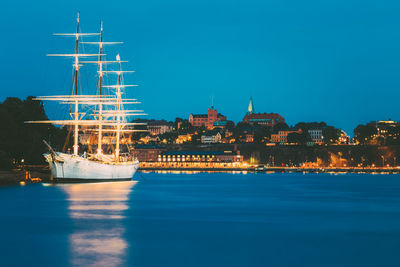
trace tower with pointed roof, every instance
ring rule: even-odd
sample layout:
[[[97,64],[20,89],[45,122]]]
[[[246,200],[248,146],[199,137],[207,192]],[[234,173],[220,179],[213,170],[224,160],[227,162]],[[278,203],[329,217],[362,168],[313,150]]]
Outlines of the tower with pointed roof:
[[[285,119],[280,115],[276,113],[255,113],[252,97],[251,97],[249,102],[248,109],[248,110],[242,121],[243,123],[247,123],[251,125],[255,125],[256,124],[262,126],[272,127],[276,124],[281,122],[285,122]]]
[[[251,96],[249,103],[248,110],[247,114],[249,115],[254,113],[254,107],[252,98]]]

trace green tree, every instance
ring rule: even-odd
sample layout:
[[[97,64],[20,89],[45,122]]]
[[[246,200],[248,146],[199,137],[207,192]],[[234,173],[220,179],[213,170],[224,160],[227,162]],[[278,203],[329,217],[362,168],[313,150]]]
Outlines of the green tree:
[[[229,120],[227,122],[226,129],[230,131],[232,131],[234,129],[235,125],[235,123],[233,121]]]
[[[296,129],[302,129],[304,133],[305,132],[308,132],[308,130],[313,129],[323,129],[327,127],[328,125],[324,122],[308,122],[310,123],[303,122],[299,122],[301,123],[297,123],[295,126]]]
[[[14,162],[21,162],[21,158],[28,164],[44,164],[44,159],[42,154],[46,152],[46,148],[42,141],[46,140],[55,147],[60,148],[65,139],[66,131],[49,124],[34,124],[24,123],[26,121],[49,120],[45,113],[43,103],[40,101],[33,100],[33,96],[29,96],[26,100],[22,101],[17,98],[10,97],[0,104],[0,118],[3,124],[8,126],[0,128],[0,142],[1,166],[10,166]]]
[[[287,137],[287,142],[290,143],[301,145],[305,145],[309,139],[308,135],[303,132],[301,133],[293,132],[295,133],[289,133]]]
[[[377,135],[377,131],[376,127],[368,125],[358,125],[354,130],[354,137],[355,141],[361,144],[366,144],[373,139]]]
[[[232,129],[233,136],[236,140],[237,143],[241,143],[243,141],[240,141],[245,139],[245,135],[249,133],[252,133],[252,127],[250,124],[241,122],[238,122],[236,126]]]
[[[326,126],[328,127],[324,128],[322,133],[323,135],[323,139],[324,143],[329,144],[337,143],[341,134],[341,131],[338,129],[332,126]]]
[[[273,131],[276,132],[286,130],[290,129],[289,128],[289,127],[286,123],[282,122],[281,122],[277,123],[277,124],[273,126]]]
[[[159,137],[161,141],[165,139],[167,140],[167,143],[171,143],[169,144],[175,143],[176,138],[177,140],[178,134],[174,132],[166,132],[166,133],[159,135]]]
[[[185,134],[192,133],[194,132],[194,128],[189,122],[187,119],[176,118],[174,124],[174,128],[177,133],[181,134]]]
[[[271,134],[271,128],[269,127],[261,126],[257,126],[259,127],[255,127],[254,136],[254,143],[263,143],[267,142],[270,138]]]
[[[394,127],[389,127],[388,130],[386,141],[386,145],[400,145],[400,126],[396,126]]]

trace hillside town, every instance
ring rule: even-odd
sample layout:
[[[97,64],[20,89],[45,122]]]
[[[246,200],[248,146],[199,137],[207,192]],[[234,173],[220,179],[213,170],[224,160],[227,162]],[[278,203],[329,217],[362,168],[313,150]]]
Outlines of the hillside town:
[[[250,98],[248,108],[243,117],[242,121],[235,123],[219,112],[215,107],[211,106],[205,114],[191,114],[187,118],[178,118],[174,121],[156,120],[136,120],[147,123],[147,127],[141,132],[130,136],[126,141],[131,143],[135,148],[132,153],[142,162],[142,167],[152,168],[201,168],[201,166],[209,168],[234,168],[243,164],[266,164],[270,166],[309,166],[354,167],[377,166],[386,167],[398,165],[397,159],[400,131],[400,123],[390,120],[369,122],[354,129],[354,137],[352,138],[342,130],[322,122],[301,122],[289,127],[284,117],[277,113],[256,113],[252,98]]]
[[[243,111],[243,119],[236,123],[213,106],[209,107],[204,114],[190,114],[185,118],[176,118],[173,122],[162,119],[135,119],[135,132],[124,134],[120,140],[123,153],[129,153],[140,161],[141,169],[244,169],[250,166],[295,167],[399,167],[400,151],[400,123],[392,120],[373,121],[358,125],[354,130],[352,139],[346,132],[324,122],[300,122],[294,125],[288,125],[286,119],[278,113],[257,112],[251,97],[247,109]],[[23,101],[17,98],[7,98],[0,106],[0,116],[6,121],[14,116],[17,123],[10,124],[10,129],[0,132],[0,140],[9,140],[5,143],[1,143],[0,156],[0,166],[6,168],[23,162],[27,164],[43,164],[41,154],[47,151],[41,140],[46,140],[57,149],[69,151],[68,140],[71,136],[67,127],[60,128],[53,126],[34,127],[22,123],[27,120],[38,119],[47,120],[43,104],[29,97]],[[96,137],[81,127],[79,141],[85,153],[92,153],[96,148]],[[103,135],[103,150],[113,142],[112,136]]]
[[[135,121],[147,123],[146,131],[131,136],[129,141],[135,144],[226,144],[249,143],[264,144],[265,146],[286,145],[296,145],[301,144],[310,146],[328,144],[351,144],[350,137],[343,131],[327,124],[323,122],[317,123],[299,123],[291,127],[286,124],[285,119],[279,113],[256,113],[254,107],[253,100],[250,98],[248,109],[242,120],[236,124],[212,106],[208,109],[206,114],[190,114],[187,119],[178,118],[174,121],[170,121],[150,119],[147,120],[139,119]]]

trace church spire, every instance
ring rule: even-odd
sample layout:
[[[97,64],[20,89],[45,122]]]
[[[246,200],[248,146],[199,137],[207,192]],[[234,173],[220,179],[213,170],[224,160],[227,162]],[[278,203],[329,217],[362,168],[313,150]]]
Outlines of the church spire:
[[[248,105],[248,110],[247,114],[249,114],[249,115],[254,113],[254,107],[252,97],[250,97],[249,106]]]

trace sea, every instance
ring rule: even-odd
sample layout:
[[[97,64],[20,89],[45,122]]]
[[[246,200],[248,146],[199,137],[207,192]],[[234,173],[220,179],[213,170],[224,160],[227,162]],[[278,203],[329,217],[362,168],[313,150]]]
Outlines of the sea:
[[[277,173],[226,173],[143,172],[135,174],[134,181],[124,182],[80,184],[32,184],[0,188],[0,266],[169,266],[173,267],[206,266],[303,266],[307,267],[336,266],[400,266],[400,176],[379,174]]]

